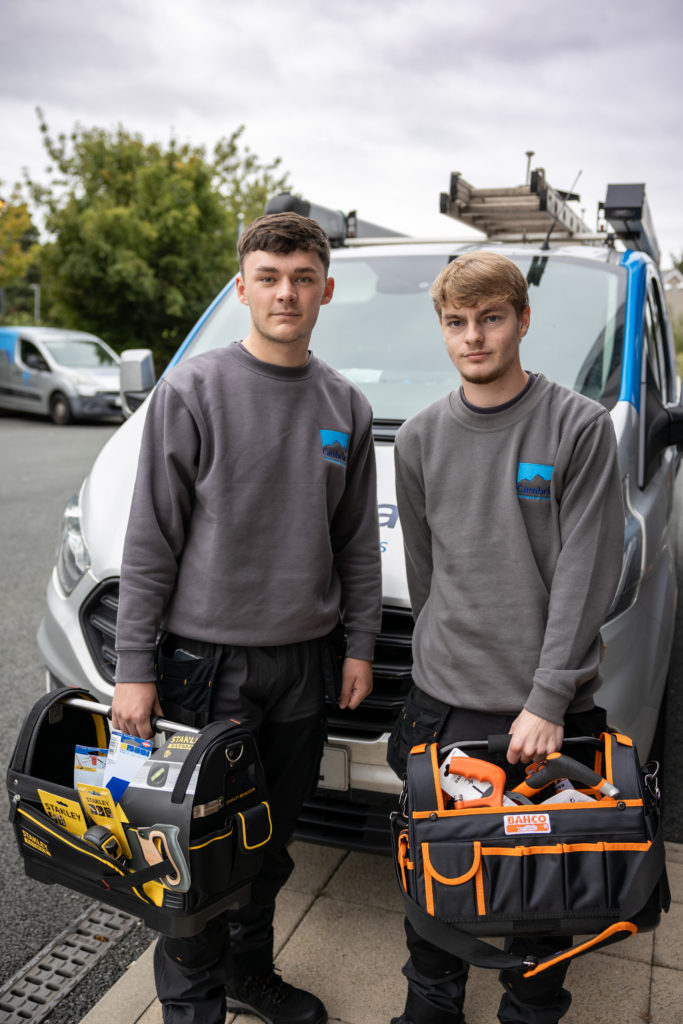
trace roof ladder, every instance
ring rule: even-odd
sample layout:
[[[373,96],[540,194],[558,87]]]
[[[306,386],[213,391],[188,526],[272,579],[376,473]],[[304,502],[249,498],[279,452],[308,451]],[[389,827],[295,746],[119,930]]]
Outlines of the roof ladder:
[[[567,200],[579,200],[578,195],[553,189],[546,181],[544,169],[538,168],[531,172],[528,184],[505,188],[475,188],[463,179],[459,173],[451,173],[449,192],[440,195],[440,209],[442,213],[485,233],[488,239],[512,240],[512,236],[526,240],[545,239],[552,228],[554,238],[572,238],[590,233],[590,228],[567,206]]]

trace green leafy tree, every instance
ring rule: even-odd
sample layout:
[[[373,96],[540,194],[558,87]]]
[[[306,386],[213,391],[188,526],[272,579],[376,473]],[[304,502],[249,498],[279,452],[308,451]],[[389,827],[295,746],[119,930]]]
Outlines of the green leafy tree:
[[[165,147],[119,127],[115,132],[77,126],[68,138],[63,134],[53,139],[39,110],[44,146],[52,162],[49,185],[27,182],[33,199],[44,212],[46,228],[52,240],[42,248],[41,261],[44,301],[50,316],[59,323],[92,331],[119,348],[148,345],[163,365],[207,304],[237,269],[236,248],[240,215],[246,223],[262,212],[266,197],[287,188],[287,175],[281,173],[279,159],[265,165],[240,142],[244,125],[216,144],[210,160],[204,148],[171,141]]]
[[[28,207],[15,189],[8,200],[0,199],[0,320],[7,322],[33,322],[33,295],[31,284],[37,281],[36,261],[39,249],[38,232],[32,221]]]

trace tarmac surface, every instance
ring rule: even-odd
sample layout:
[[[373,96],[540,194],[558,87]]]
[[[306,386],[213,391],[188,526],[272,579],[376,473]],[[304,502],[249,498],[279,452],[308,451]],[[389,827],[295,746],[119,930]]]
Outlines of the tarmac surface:
[[[276,963],[286,981],[314,992],[325,1002],[331,1024],[387,1024],[402,1011],[406,985],[400,970],[406,958],[400,896],[389,858],[294,842],[291,848],[297,867],[279,897],[275,923]],[[603,952],[591,953],[574,961],[566,981],[574,1000],[562,1024],[683,1024],[683,844],[667,843],[667,863],[673,903],[656,931],[631,937]],[[82,1020],[80,1024],[162,1024],[161,1008],[155,996],[151,945]],[[465,1010],[468,1024],[495,1024],[501,990],[495,970],[471,969]],[[257,1017],[229,1013],[225,1024],[258,1024]]]

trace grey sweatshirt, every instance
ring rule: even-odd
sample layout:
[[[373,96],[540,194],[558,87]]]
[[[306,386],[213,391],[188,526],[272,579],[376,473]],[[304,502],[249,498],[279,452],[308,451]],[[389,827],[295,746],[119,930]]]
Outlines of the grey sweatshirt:
[[[304,367],[286,368],[264,363],[251,356],[239,342],[188,360],[169,371],[154,390],[148,410],[123,556],[117,626],[117,682],[153,680],[156,635],[159,627],[192,639],[242,646],[272,646],[322,637],[334,628],[340,613],[348,634],[347,655],[370,660],[381,617],[381,575],[371,408],[357,387],[312,355]]]
[[[578,712],[592,707],[603,647],[599,632],[614,596],[622,564],[624,519],[614,431],[608,412],[595,402],[538,376],[517,402],[487,414],[471,409],[456,391],[414,416],[398,431],[395,450],[398,505],[404,537],[409,590],[416,623],[413,644],[415,683],[427,693],[456,707],[516,715],[523,708],[560,725],[567,710]]]

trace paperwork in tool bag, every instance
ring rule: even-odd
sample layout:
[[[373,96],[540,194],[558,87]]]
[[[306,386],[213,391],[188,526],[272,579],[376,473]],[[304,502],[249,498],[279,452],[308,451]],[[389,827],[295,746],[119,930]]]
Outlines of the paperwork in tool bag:
[[[80,782],[90,785],[99,786],[103,785],[105,766],[108,752],[108,748],[86,746],[78,743],[75,748],[74,761],[74,787]]]
[[[154,749],[154,744],[152,740],[146,740],[126,734],[116,729],[112,729],[102,783],[111,793],[115,802],[119,801],[122,794],[152,753]]]

